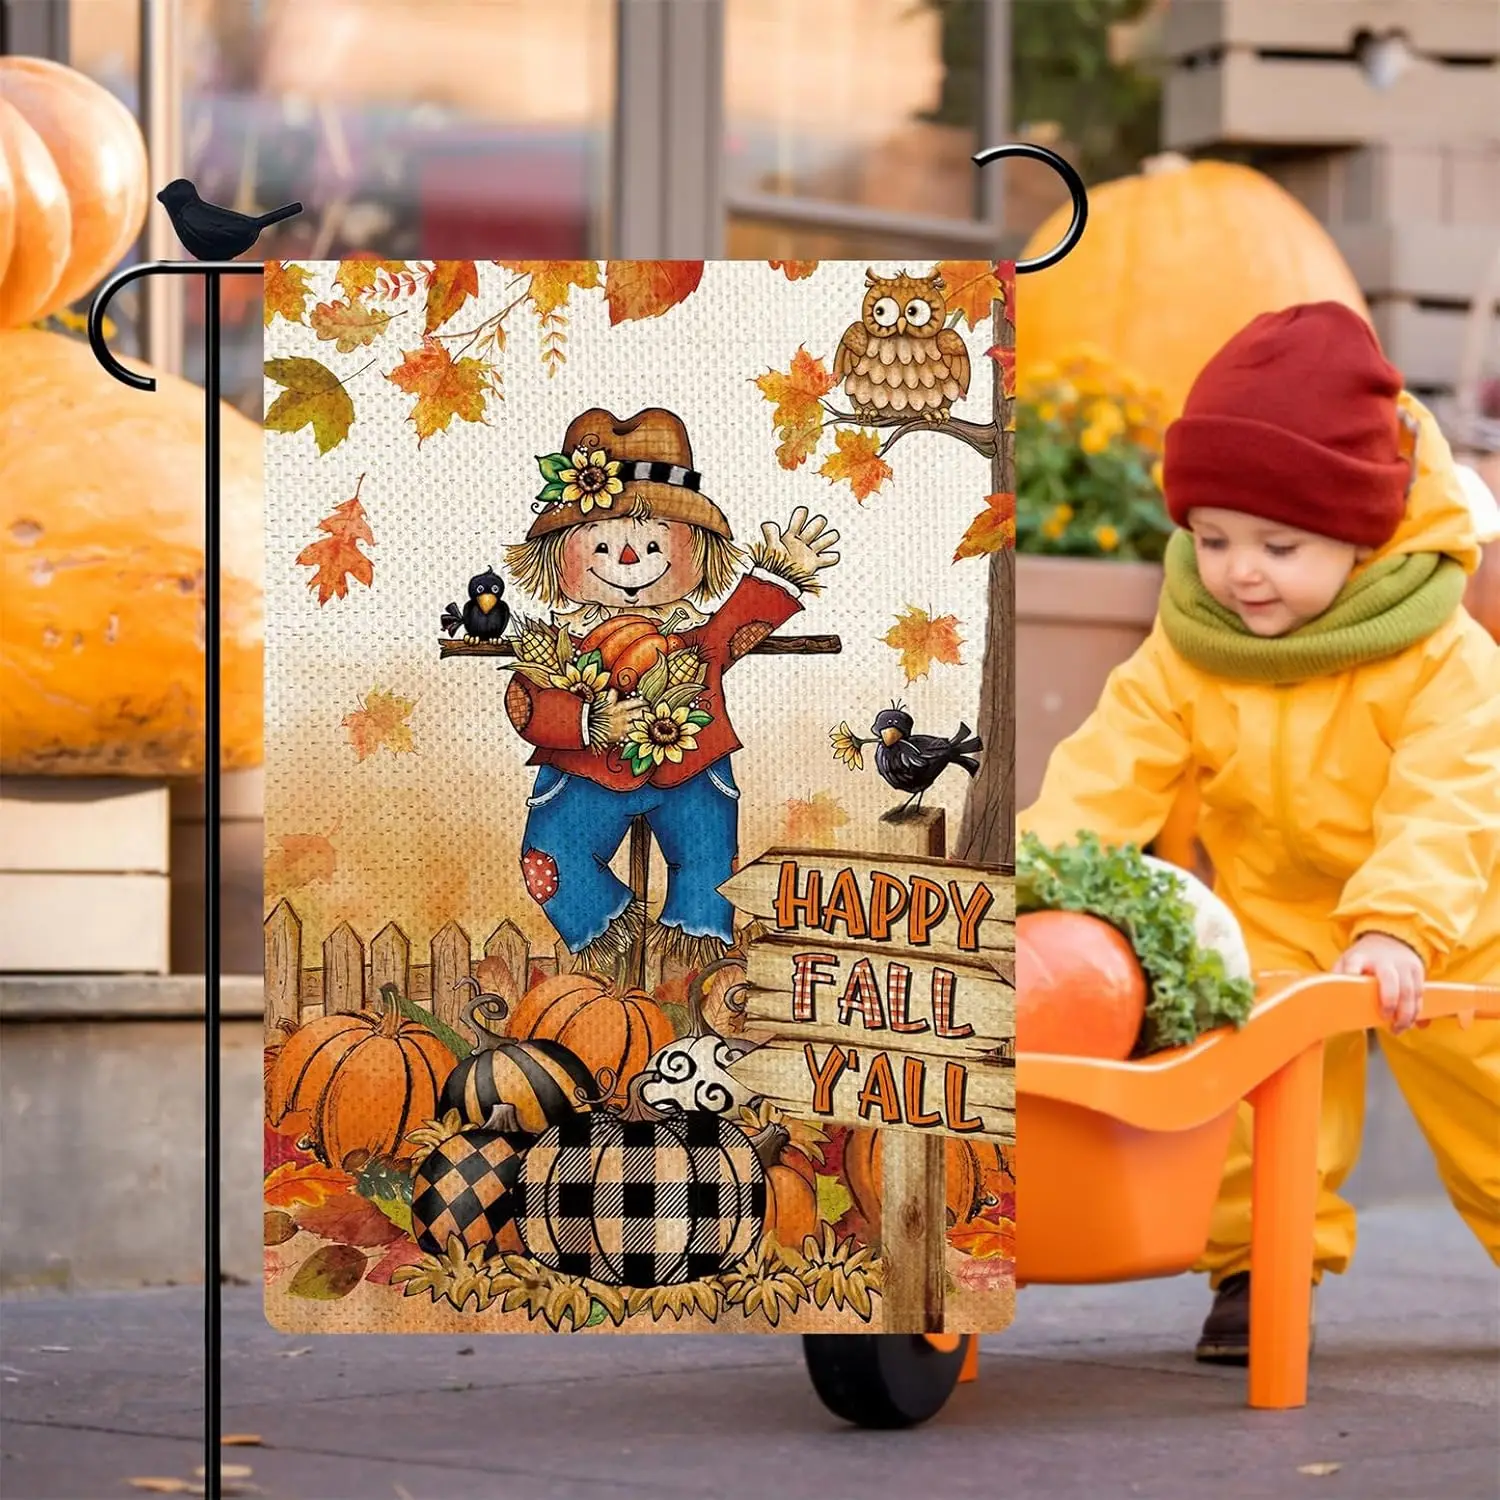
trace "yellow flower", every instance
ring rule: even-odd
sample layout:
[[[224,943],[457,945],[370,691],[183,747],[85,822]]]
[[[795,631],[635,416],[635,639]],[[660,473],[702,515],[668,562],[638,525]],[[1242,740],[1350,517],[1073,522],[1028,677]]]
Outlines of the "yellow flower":
[[[1030,366],[1023,371],[1026,388],[1033,389],[1051,383],[1058,378],[1059,372],[1054,362],[1044,361]]]
[[[857,770],[863,769],[864,763],[862,748],[868,741],[854,734],[847,721],[841,721],[839,725],[829,731],[829,737],[835,756],[852,769]]]
[[[658,766],[664,761],[681,762],[685,753],[697,749],[696,735],[707,721],[707,716],[700,713],[694,715],[686,705],[673,711],[659,705],[653,716],[640,719],[626,737],[624,753],[640,770],[648,763]]]
[[[1091,423],[1083,431],[1079,440],[1080,446],[1084,453],[1094,455],[1102,453],[1109,445],[1113,434],[1099,425]]]
[[[1162,459],[1158,458],[1151,466],[1151,477],[1158,490],[1164,492],[1164,465]]]
[[[578,696],[591,703],[609,685],[608,673],[597,659],[597,654],[592,652],[582,660],[587,664],[581,666],[579,660],[571,660],[565,664],[561,672],[550,678],[553,685]]]
[[[1057,420],[1059,413],[1057,403],[1050,401],[1043,401],[1037,406],[1038,417],[1044,422],[1050,423]]]
[[[1072,507],[1066,504],[1062,504],[1055,507],[1041,526],[1042,535],[1049,540],[1056,540],[1062,536],[1074,514]]]
[[[1090,426],[1098,427],[1113,436],[1123,431],[1125,426],[1125,420],[1118,405],[1109,400],[1097,400],[1091,403],[1086,413],[1086,419]]]
[[[563,484],[563,498],[565,502],[578,502],[582,513],[586,514],[596,507],[603,509],[610,507],[614,496],[622,492],[624,483],[618,478],[620,462],[608,459],[603,450],[587,450],[580,448],[574,450],[571,456],[573,466],[562,470],[558,476]]]
[[[1113,525],[1104,524],[1097,527],[1094,532],[1094,539],[1103,552],[1112,552],[1118,548],[1120,538],[1117,530]]]

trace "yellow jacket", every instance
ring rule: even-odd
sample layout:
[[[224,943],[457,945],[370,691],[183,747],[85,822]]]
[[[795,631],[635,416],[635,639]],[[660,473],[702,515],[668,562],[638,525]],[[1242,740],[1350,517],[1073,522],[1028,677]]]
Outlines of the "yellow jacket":
[[[1257,969],[1326,970],[1357,935],[1375,929],[1407,941],[1422,957],[1430,976],[1472,982],[1500,982],[1500,649],[1462,609],[1434,634],[1393,657],[1285,686],[1240,682],[1212,675],[1186,662],[1169,643],[1159,621],[1142,647],[1111,674],[1095,712],[1053,752],[1038,799],[1018,818],[1018,828],[1057,844],[1090,828],[1108,843],[1146,843],[1158,834],[1186,777],[1194,777],[1201,801],[1198,833],[1216,871],[1216,889],[1240,918]],[[1421,404],[1404,394],[1401,402],[1419,421],[1418,472],[1401,529],[1379,555],[1437,551],[1456,557],[1471,574],[1478,566],[1480,547],[1447,443]]]

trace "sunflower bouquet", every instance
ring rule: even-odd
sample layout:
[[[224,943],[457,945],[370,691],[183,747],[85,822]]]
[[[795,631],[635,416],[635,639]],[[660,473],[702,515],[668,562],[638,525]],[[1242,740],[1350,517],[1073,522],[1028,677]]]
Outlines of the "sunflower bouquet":
[[[1080,346],[1060,361],[1021,368],[1016,407],[1016,546],[1023,553],[1160,562],[1172,525],[1162,501],[1161,464],[1166,416],[1159,394],[1092,346]]]

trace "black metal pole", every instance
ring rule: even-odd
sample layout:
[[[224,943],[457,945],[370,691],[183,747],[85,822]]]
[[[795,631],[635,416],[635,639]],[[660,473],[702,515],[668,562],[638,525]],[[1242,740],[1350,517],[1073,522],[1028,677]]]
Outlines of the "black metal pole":
[[[222,1385],[221,1104],[220,956],[221,946],[219,780],[221,733],[220,676],[220,279],[223,274],[262,275],[260,262],[147,262],[118,271],[99,288],[88,311],[88,336],[97,360],[113,377],[136,389],[154,391],[156,380],[122,365],[109,348],[103,330],[109,301],[130,281],[155,275],[205,275],[205,350],[204,589],[205,633],[204,809],[205,866],[204,1159],[204,1491],[209,1500],[221,1500]]]

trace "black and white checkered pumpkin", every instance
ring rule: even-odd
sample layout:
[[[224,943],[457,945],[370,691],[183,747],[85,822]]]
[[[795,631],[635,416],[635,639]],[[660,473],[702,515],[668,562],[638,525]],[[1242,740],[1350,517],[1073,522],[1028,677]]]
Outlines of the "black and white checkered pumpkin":
[[[527,1134],[472,1128],[458,1132],[433,1149],[421,1162],[413,1176],[411,1212],[413,1237],[424,1252],[439,1256],[446,1251],[450,1237],[456,1236],[465,1251],[492,1245],[508,1224],[515,1220],[518,1203],[516,1191],[525,1152],[533,1137]]]
[[[519,1185],[518,1231],[529,1255],[554,1270],[611,1285],[642,1288],[680,1284],[720,1274],[751,1252],[762,1234],[767,1194],[763,1165],[746,1133],[724,1117],[695,1109],[663,1116],[641,1106],[638,1095],[623,1112],[574,1115],[547,1132],[526,1153]]]

